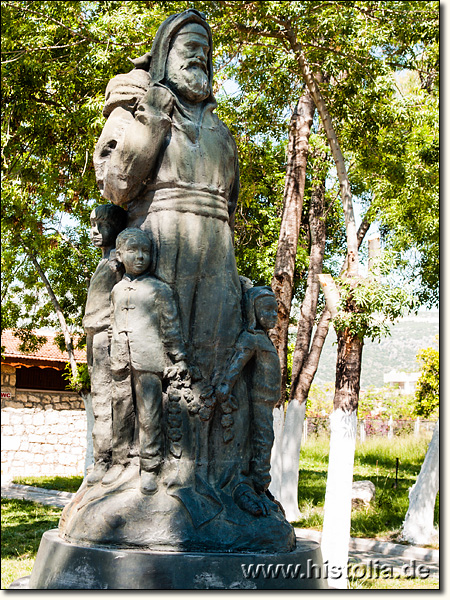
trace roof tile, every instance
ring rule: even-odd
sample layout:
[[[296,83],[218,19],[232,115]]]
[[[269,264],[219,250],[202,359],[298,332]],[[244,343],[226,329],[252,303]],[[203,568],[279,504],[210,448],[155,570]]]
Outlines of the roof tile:
[[[54,341],[56,335],[51,335],[53,334],[42,336],[47,338],[47,342],[36,352],[25,353],[19,350],[21,340],[14,336],[12,331],[8,330],[3,330],[1,337],[1,344],[5,349],[4,353],[5,358],[33,358],[61,362],[69,362],[67,351],[61,352]],[[86,362],[86,350],[74,350],[75,355],[75,359],[80,362]]]

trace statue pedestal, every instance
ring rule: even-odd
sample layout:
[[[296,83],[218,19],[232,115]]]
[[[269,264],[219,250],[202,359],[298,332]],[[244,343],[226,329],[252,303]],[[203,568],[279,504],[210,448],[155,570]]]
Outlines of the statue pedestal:
[[[297,540],[296,548],[291,552],[266,554],[258,553],[205,553],[154,551],[93,546],[89,547],[67,542],[59,538],[57,530],[50,530],[43,535],[33,570],[29,582],[29,589],[166,589],[179,590],[202,589],[327,589],[320,548],[316,542]]]

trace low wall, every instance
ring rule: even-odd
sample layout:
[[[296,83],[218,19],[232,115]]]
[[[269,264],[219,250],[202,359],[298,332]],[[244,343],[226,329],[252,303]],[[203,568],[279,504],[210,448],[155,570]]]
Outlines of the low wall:
[[[48,392],[16,389],[14,399],[2,398],[1,421],[2,448],[1,457],[2,475],[9,477],[26,476],[83,475],[85,465],[87,420],[83,402],[79,395],[69,392]]]

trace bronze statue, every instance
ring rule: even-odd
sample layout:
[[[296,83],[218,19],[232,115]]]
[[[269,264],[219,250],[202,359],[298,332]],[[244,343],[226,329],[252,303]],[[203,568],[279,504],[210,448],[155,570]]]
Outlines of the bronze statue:
[[[272,409],[279,395],[280,378],[278,358],[266,332],[275,324],[277,306],[270,288],[257,288],[238,274],[233,250],[233,224],[239,188],[238,150],[229,131],[213,112],[216,106],[212,91],[212,36],[208,24],[198,11],[191,9],[167,19],[159,29],[149,53],[134,61],[135,69],[114,78],[107,86],[104,113],[107,120],[95,150],[94,161],[99,187],[104,198],[119,206],[127,206],[127,227],[117,238],[116,260],[125,267],[126,275],[112,289],[110,363],[113,392],[112,465],[98,484],[82,486],[75,499],[64,511],[59,530],[64,539],[81,543],[208,551],[290,551],[295,545],[294,531],[268,493],[271,446],[273,442]]]

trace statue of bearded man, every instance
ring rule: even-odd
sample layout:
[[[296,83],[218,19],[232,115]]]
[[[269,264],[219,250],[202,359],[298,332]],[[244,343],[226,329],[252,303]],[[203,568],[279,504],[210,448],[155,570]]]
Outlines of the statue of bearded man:
[[[239,187],[238,159],[236,145],[228,129],[213,112],[216,106],[212,91],[212,38],[210,28],[200,13],[192,9],[168,18],[160,27],[153,43],[151,52],[134,61],[136,68],[129,73],[116,76],[107,86],[104,113],[108,118],[95,150],[94,161],[99,188],[106,199],[118,205],[128,205],[128,227],[139,227],[151,234],[158,248],[156,275],[174,289],[178,302],[183,333],[191,353],[190,360],[200,371],[206,388],[219,381],[242,325],[241,306],[241,288],[235,262],[233,243],[233,222]]]
[[[230,132],[214,113],[216,105],[212,93],[212,40],[210,28],[200,13],[192,9],[168,18],[159,28],[150,52],[134,61],[135,69],[112,79],[107,87],[104,115],[108,118],[95,150],[94,161],[100,191],[107,200],[127,208],[127,226],[144,230],[153,239],[157,255],[151,271],[171,289],[183,344],[182,360],[169,356],[173,363],[156,375],[159,396],[154,395],[158,417],[153,420],[141,409],[146,390],[138,389],[133,369],[139,371],[139,365],[115,372],[113,390],[115,406],[123,401],[129,408],[125,429],[120,419],[112,449],[125,446],[118,459],[119,475],[111,468],[99,484],[83,486],[61,519],[60,529],[66,540],[154,548],[219,551],[290,551],[295,545],[295,533],[268,492],[268,463],[260,457],[270,455],[271,437],[259,440],[268,427],[254,425],[255,415],[270,413],[270,403],[278,378],[266,355],[264,328],[245,335],[249,311],[243,312],[241,283],[235,263],[232,230],[239,185],[237,149]],[[144,303],[153,314],[163,314],[167,307],[155,304],[154,312],[146,294],[139,296],[130,282],[121,333],[128,335],[128,346],[124,346],[124,365],[133,351],[132,331],[146,349],[159,328],[145,329],[145,318],[137,319],[138,307]],[[144,422],[149,432],[158,425],[158,465],[148,466],[155,444],[145,446],[145,457],[142,451],[141,428]],[[256,359],[265,374],[257,379],[257,395],[251,393],[250,377]],[[152,476],[152,486],[139,486],[144,462]],[[231,383],[225,378],[233,363],[234,367]],[[169,339],[160,325],[161,341]],[[135,402],[128,401],[134,384]],[[243,349],[243,339],[250,339],[250,346]],[[266,402],[265,410],[259,410],[261,402]]]

